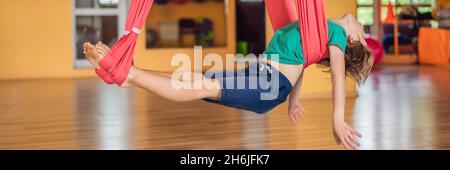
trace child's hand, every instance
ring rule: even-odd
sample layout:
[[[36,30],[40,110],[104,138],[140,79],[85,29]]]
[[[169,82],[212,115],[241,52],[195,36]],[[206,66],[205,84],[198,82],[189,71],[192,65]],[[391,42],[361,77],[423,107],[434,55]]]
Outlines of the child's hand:
[[[346,149],[351,150],[357,150],[360,145],[356,137],[362,138],[361,137],[363,136],[361,134],[351,127],[344,121],[335,121],[333,125],[334,136],[337,144],[339,145],[343,145]]]
[[[296,124],[299,122],[297,121],[303,120],[306,115],[306,112],[304,108],[301,104],[301,103],[297,101],[295,102],[291,102],[289,105],[289,116],[292,123]]]

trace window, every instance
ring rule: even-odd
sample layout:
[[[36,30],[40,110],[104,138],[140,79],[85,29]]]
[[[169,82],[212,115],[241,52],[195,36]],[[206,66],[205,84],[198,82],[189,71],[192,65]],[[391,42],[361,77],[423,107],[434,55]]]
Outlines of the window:
[[[374,11],[373,5],[375,0],[357,0],[357,4],[358,6],[357,10],[358,20],[365,25],[369,25],[370,26],[374,24]],[[435,0],[391,0],[392,4],[394,4],[397,8],[397,13],[399,13],[401,8],[407,6],[413,5],[413,6],[417,7],[419,12],[423,13],[432,11],[432,5],[434,1]],[[382,0],[382,11],[381,18],[383,19],[386,17],[387,13],[387,6],[390,0]]]
[[[92,67],[85,58],[82,52],[82,46],[84,42],[97,43],[99,40],[106,44],[111,45],[115,43],[120,35],[123,31],[125,25],[127,0],[73,0],[74,10],[74,15],[73,19],[74,23],[74,58],[74,68],[88,68]]]

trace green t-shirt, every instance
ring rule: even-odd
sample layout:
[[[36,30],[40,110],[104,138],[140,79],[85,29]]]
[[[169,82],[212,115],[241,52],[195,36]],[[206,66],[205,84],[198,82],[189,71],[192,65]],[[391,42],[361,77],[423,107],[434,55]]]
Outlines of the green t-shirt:
[[[278,30],[274,35],[270,43],[268,49],[264,53],[269,59],[274,60],[282,64],[297,65],[304,64],[307,62],[303,56],[302,44],[298,20]],[[345,52],[347,42],[347,38],[345,30],[339,25],[329,20],[327,20],[328,27],[329,45],[335,45],[342,49],[345,54]],[[278,60],[272,58],[270,54],[278,54]]]

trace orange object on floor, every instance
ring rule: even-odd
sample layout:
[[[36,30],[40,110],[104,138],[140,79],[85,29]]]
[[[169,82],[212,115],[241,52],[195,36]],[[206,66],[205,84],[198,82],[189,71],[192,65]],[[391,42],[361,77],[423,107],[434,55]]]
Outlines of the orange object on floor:
[[[427,64],[445,66],[450,66],[449,61],[450,63],[450,30],[440,29],[425,28],[421,28],[420,30],[418,43],[419,53],[419,62],[422,64]]]

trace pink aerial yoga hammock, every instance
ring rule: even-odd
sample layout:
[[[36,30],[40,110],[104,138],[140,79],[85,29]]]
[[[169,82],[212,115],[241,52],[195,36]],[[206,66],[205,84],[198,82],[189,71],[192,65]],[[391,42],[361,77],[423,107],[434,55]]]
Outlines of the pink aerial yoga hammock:
[[[292,0],[266,0],[266,5],[268,12],[274,31],[275,31],[297,20],[299,21],[299,29],[301,34],[303,54],[306,61],[305,68],[320,61],[327,56],[328,50],[328,28],[325,14],[324,1],[322,0],[296,0],[297,12],[292,4]]]
[[[124,35],[117,41],[108,53],[99,63],[101,68],[96,70],[97,75],[103,79],[106,83],[110,84],[115,83],[121,86],[126,79],[129,71],[129,70],[133,63],[133,59],[136,43],[141,29],[145,23],[154,0],[132,0],[130,5],[128,14],[126,22],[126,31]]]

